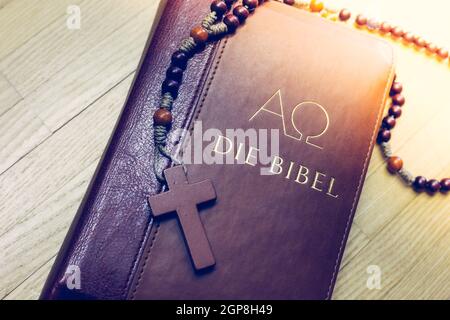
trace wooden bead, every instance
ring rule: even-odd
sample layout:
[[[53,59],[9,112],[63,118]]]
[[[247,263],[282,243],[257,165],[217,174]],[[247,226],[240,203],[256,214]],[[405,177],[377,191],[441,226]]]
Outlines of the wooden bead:
[[[439,181],[434,179],[432,179],[428,181],[427,186],[427,191],[431,193],[435,193],[439,191],[441,187],[441,185]]]
[[[427,185],[428,182],[426,178],[422,176],[417,176],[419,177],[416,177],[413,183],[413,188],[417,191],[421,191],[425,189]]]
[[[240,23],[239,19],[233,14],[228,14],[224,17],[223,21],[228,28],[228,30],[231,34],[233,32],[239,27]]]
[[[405,104],[405,100],[404,96],[400,94],[397,94],[393,96],[392,99],[393,104],[399,106],[403,106]]]
[[[342,9],[339,14],[339,19],[342,21],[348,21],[351,17],[351,13],[350,11],[346,9]]]
[[[391,137],[391,133],[390,130],[386,129],[387,128],[383,128],[379,131],[378,138],[378,143],[381,143],[390,141]]]
[[[391,88],[391,89],[390,95],[392,96],[396,96],[394,95],[399,94],[403,91],[403,85],[399,82],[394,82]]]
[[[450,191],[450,178],[446,178],[442,179],[440,183],[441,185],[441,191],[446,192]]]
[[[318,0],[311,0],[310,5],[310,10],[313,12],[319,12],[323,10],[324,8],[324,3],[322,1]]]
[[[166,73],[166,77],[169,79],[174,80],[178,82],[181,82],[183,75],[183,69],[180,68],[175,66],[171,66],[167,71]]]
[[[248,9],[241,5],[239,5],[235,7],[233,11],[233,14],[239,19],[240,23],[243,23],[248,17],[250,13]]]
[[[410,43],[414,42],[415,37],[413,33],[409,32],[407,32],[403,35],[403,39],[407,42]]]
[[[389,115],[394,116],[392,117],[399,118],[401,116],[402,112],[402,108],[399,106],[393,105],[395,106],[392,106],[389,110]]]
[[[168,126],[172,123],[172,116],[171,112],[166,109],[162,108],[160,108],[154,113],[153,117],[154,123],[155,125]]]
[[[197,44],[203,44],[207,42],[209,34],[208,33],[205,28],[204,28],[201,26],[197,26],[192,29],[190,35],[194,40]]]
[[[258,5],[258,0],[243,0],[243,5],[250,11],[254,11]]]
[[[391,156],[393,157],[388,158],[387,164],[389,172],[393,173],[397,173],[399,171],[403,168],[403,160],[400,158],[396,156]]]
[[[367,19],[364,15],[360,14],[357,16],[355,21],[358,26],[363,26],[367,24]]]
[[[392,25],[387,22],[383,22],[380,27],[380,31],[384,33],[388,33],[392,31]]]
[[[396,120],[395,117],[391,116],[386,116],[383,120],[383,126],[388,129],[392,129],[394,128],[396,124]]]
[[[176,51],[172,56],[171,60],[173,65],[185,70],[187,66],[188,57],[184,52],[180,51]]]
[[[417,35],[414,39],[414,41],[415,45],[421,48],[425,47],[426,46],[426,42],[422,37],[418,36]]]
[[[393,27],[392,31],[391,29],[391,34],[395,37],[402,37],[405,33],[403,29],[399,27]]]
[[[373,18],[369,18],[371,19],[368,19],[367,23],[367,27],[371,30],[378,30],[380,27],[380,23],[377,19]]]
[[[162,94],[169,93],[171,94],[173,98],[176,98],[178,94],[179,86],[179,82],[169,79],[167,79],[163,82],[162,87]]]
[[[431,43],[431,42],[427,44],[426,49],[431,53],[436,53],[438,51],[438,47],[433,43]]]
[[[445,59],[449,57],[449,53],[448,50],[444,49],[445,48],[442,48],[438,49],[437,53],[440,58]]]
[[[216,13],[219,17],[223,16],[228,10],[228,6],[226,2],[222,0],[216,0],[211,3],[211,11]]]

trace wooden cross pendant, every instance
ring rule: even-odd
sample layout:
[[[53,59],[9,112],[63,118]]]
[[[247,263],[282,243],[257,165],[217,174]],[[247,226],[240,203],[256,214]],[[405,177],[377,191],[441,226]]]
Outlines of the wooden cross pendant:
[[[195,269],[200,270],[215,265],[215,260],[211,248],[197,209],[197,205],[204,202],[216,199],[216,195],[213,184],[210,180],[189,184],[182,166],[177,166],[166,169],[164,173],[170,191],[149,197],[149,203],[154,217],[162,216],[176,211]]]

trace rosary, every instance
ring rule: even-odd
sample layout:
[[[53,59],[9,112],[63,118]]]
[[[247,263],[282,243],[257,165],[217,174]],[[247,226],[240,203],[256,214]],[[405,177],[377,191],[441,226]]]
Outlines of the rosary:
[[[167,71],[165,80],[162,85],[162,97],[159,109],[153,114],[155,144],[158,151],[157,156],[166,158],[178,164],[171,156],[166,148],[167,137],[172,121],[172,115],[171,111],[173,103],[177,96],[188,61],[195,53],[198,48],[203,46],[209,41],[217,40],[226,35],[234,33],[257,8],[265,0],[214,0],[211,4],[211,11],[203,20],[200,25],[192,29],[189,37],[182,42],[179,48],[171,57],[171,64]],[[426,191],[430,194],[450,191],[450,178],[445,178],[440,181],[436,179],[428,179],[422,176],[415,177],[404,168],[402,158],[393,155],[390,147],[391,132],[402,113],[402,107],[405,103],[405,98],[402,94],[403,88],[402,84],[394,79],[390,93],[391,105],[387,114],[383,120],[377,139],[387,163],[387,169],[393,174],[397,174],[409,186],[413,187],[417,192]],[[386,22],[381,23],[374,19],[370,19],[360,13],[353,19],[356,27],[370,29],[391,37],[411,44],[420,49],[425,50],[444,62],[449,62],[449,52],[445,49],[438,46],[410,32]],[[353,14],[347,9],[337,10],[325,7],[323,1],[313,0],[309,1],[301,0],[275,0],[283,3],[318,14],[325,18],[335,21],[349,22]],[[154,172],[161,183],[167,183],[163,172],[166,167],[155,159]]]

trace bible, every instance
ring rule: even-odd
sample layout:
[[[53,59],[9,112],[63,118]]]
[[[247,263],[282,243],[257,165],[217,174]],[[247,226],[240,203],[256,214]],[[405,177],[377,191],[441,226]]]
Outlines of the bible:
[[[254,15],[236,33],[208,46],[191,60],[173,110],[174,118],[169,144],[183,165],[166,169],[167,187],[162,189],[152,170],[156,152],[153,140],[151,115],[157,107],[160,88],[171,53],[192,26],[206,14],[209,1],[168,1],[154,37],[144,55],[141,66],[108,147],[42,292],[44,299],[330,299],[385,105],[394,76],[393,52],[389,45],[383,41],[273,1],[262,4]],[[68,268],[74,265],[81,271],[81,288],[69,289],[65,284]]]

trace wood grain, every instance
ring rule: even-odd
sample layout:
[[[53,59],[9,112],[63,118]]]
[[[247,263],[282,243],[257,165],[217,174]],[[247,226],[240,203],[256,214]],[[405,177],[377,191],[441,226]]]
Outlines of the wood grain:
[[[80,202],[97,162],[103,151],[125,99],[132,80],[132,74],[85,111],[31,152],[12,168],[0,176],[0,186],[15,185],[15,189],[1,194],[0,219],[0,251],[4,254],[0,263],[0,297],[7,295],[19,284],[56,254]],[[21,194],[20,201],[16,197],[12,197],[10,193]],[[24,177],[19,184],[16,180],[17,176]],[[48,172],[56,173],[49,177]],[[13,211],[14,215],[6,214]]]
[[[83,195],[123,104],[147,37],[161,0],[124,1],[120,0],[0,0],[0,128],[0,253],[0,297],[6,299],[36,299]],[[450,202],[448,196],[416,194],[387,172],[379,150],[375,149],[338,277],[334,299],[450,299]],[[447,133],[450,115],[448,92],[450,81],[449,67],[401,44],[392,42],[396,52],[398,78],[404,83],[407,100],[404,114],[394,132],[393,143],[394,152],[402,157],[410,171],[430,177],[450,176],[450,137]],[[417,1],[362,0],[333,0],[333,5],[348,8],[400,24],[408,29],[422,31],[424,36],[439,43],[450,46],[450,23],[446,15],[450,6],[447,0],[437,0],[428,7]],[[68,4],[81,6],[81,30],[69,30],[66,25]],[[369,289],[366,284],[369,275],[366,268],[376,265],[381,272],[381,289]]]
[[[23,100],[10,109],[0,117],[0,173],[4,172],[11,167],[18,161],[42,142],[51,135],[51,131],[46,127],[42,120],[37,117],[33,111],[29,108],[24,100]]]
[[[49,25],[59,18],[65,19],[67,5],[78,2],[71,0],[41,0],[37,1],[31,0],[2,0],[1,4],[0,17],[1,24],[0,33],[0,61],[6,57],[35,36]],[[28,55],[32,54],[31,50]]]
[[[0,117],[7,111],[12,107],[19,101],[23,98],[21,96],[16,90],[2,74],[0,74]]]
[[[103,65],[96,66],[99,74],[108,65],[114,66],[113,62],[117,62],[117,50],[127,45],[139,46],[142,50],[142,33],[148,33],[150,25],[143,20],[135,21],[135,16],[140,12],[149,19],[148,2],[144,0],[135,0],[131,2],[119,0],[109,0],[107,1],[71,1],[70,5],[78,5],[81,12],[81,28],[77,30],[69,30],[66,24],[66,18],[65,14],[67,5],[64,6],[62,11],[55,13],[56,20],[24,44],[19,47],[0,62],[0,69],[23,96],[27,95],[50,79],[56,80],[55,73],[75,76],[86,73],[86,69],[79,70],[74,68],[76,64],[81,62],[88,63],[84,68],[92,68],[92,64],[103,62]],[[124,24],[130,22],[136,28],[127,31],[123,30]],[[122,51],[120,57],[126,59],[128,55]],[[134,64],[139,60],[132,56]],[[132,46],[129,53],[135,53]],[[84,79],[80,79],[78,84],[82,84]],[[73,81],[67,80],[68,85]],[[30,60],[30,53],[34,55]],[[126,64],[127,60],[122,62]]]

